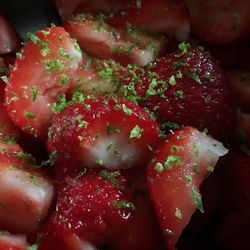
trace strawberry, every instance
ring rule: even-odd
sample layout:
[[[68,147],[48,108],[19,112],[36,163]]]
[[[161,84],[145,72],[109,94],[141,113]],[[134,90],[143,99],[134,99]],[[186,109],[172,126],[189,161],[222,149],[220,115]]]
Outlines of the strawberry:
[[[222,139],[228,137],[232,132],[236,118],[235,108],[228,81],[221,69],[211,57],[209,54],[198,48],[190,48],[190,44],[182,43],[179,46],[180,50],[164,57],[156,60],[156,62],[149,65],[146,70],[130,69],[123,76],[124,88],[124,92],[127,98],[138,101],[141,106],[146,107],[156,114],[157,120],[165,130],[175,128],[179,125],[193,126],[202,129],[207,129],[212,136]]]
[[[15,153],[12,151],[4,151],[0,156],[0,183],[1,188],[0,195],[1,204],[0,213],[0,227],[11,232],[22,233],[29,233],[35,231],[40,223],[45,219],[51,205],[53,197],[53,187],[52,182],[48,176],[36,167],[29,161],[24,159],[28,156],[20,151]],[[35,169],[30,169],[31,166]]]
[[[151,0],[145,0],[139,1],[133,0],[128,2],[126,8],[121,10],[119,15],[115,13],[114,17],[109,19],[108,22],[111,26],[118,28],[126,28],[128,24],[136,27],[145,29],[153,33],[160,33],[168,35],[174,35],[177,39],[182,41],[187,39],[189,35],[189,14],[187,9],[182,0],[167,1],[161,0],[155,0],[153,4]]]
[[[16,52],[20,47],[21,42],[20,39],[17,34],[13,29],[9,23],[7,21],[4,16],[0,15],[0,31],[1,29],[0,38],[0,55],[7,54],[7,53]]]
[[[164,39],[142,33],[131,27],[129,27],[125,30],[119,30],[111,27],[106,24],[104,19],[100,18],[93,18],[93,16],[88,14],[80,14],[63,24],[65,29],[69,32],[72,37],[76,38],[81,48],[81,49],[98,58],[107,59],[113,58],[125,65],[131,63],[143,66],[156,59],[156,57],[160,55],[166,43]]]
[[[0,249],[3,250],[25,250],[29,249],[29,245],[27,242],[26,236],[22,235],[12,235],[6,232],[0,232]]]
[[[97,0],[70,0],[72,1],[64,0],[54,0],[56,6],[58,10],[60,16],[63,21],[65,21],[69,19],[72,15],[72,14],[87,13],[96,14],[99,12],[106,13],[106,14],[110,13],[114,13],[118,11],[124,7],[126,2],[127,1],[121,0],[101,0],[103,1]]]
[[[154,149],[161,143],[159,126],[156,121],[151,120],[148,114],[141,108],[132,102],[109,98],[99,99],[101,98],[94,98],[80,103],[71,105],[62,112],[58,114],[49,130],[48,147],[49,152],[57,152],[57,162],[60,163],[68,164],[68,168],[79,168],[84,167],[88,168],[97,167],[104,167],[110,169],[118,169],[136,167],[144,167],[148,162]]]
[[[222,45],[233,43],[243,40],[250,36],[250,29],[249,25],[250,19],[250,2],[243,0],[236,1],[232,0],[219,0],[221,1],[213,0],[208,1],[198,0],[185,0],[191,15],[191,32],[202,40],[207,42],[211,44]]]
[[[166,245],[169,250],[175,249],[176,243],[183,230],[188,223],[192,215],[197,208],[204,213],[199,187],[203,180],[214,167],[219,157],[224,155],[228,152],[221,143],[192,127],[186,127],[169,135],[166,142],[156,153],[148,167],[147,172],[147,176],[150,194],[162,231],[164,234]]]
[[[58,197],[57,209],[47,226],[47,234],[51,232],[58,238],[66,239],[70,233],[82,239],[97,245],[101,245],[113,231],[123,227],[127,223],[133,212],[134,206],[130,201],[130,193],[126,181],[121,175],[119,171],[114,171],[112,172],[105,170],[95,172],[84,169],[76,175],[72,175],[69,177],[62,175],[59,176]]]
[[[232,69],[227,71],[227,75],[232,85],[235,96],[240,107],[242,109],[246,111],[250,111],[250,74],[249,70],[239,69]]]
[[[35,137],[46,138],[47,130],[53,115],[52,108],[53,103],[57,101],[58,97],[66,92],[69,87],[70,76],[78,67],[82,59],[82,56],[77,45],[69,36],[62,27],[53,27],[30,35],[31,40],[26,43],[21,54],[19,53],[13,68],[11,69],[10,76],[6,89],[6,101],[8,113],[12,121],[26,133]]]

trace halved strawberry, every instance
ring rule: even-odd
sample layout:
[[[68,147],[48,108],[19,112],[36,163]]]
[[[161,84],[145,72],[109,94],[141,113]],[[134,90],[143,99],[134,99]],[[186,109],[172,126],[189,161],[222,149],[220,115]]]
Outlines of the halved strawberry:
[[[79,168],[84,167],[88,168],[99,167],[104,167],[110,169],[116,169],[136,167],[142,167],[147,164],[151,156],[152,152],[162,140],[159,136],[160,130],[156,121],[152,120],[144,110],[132,102],[109,98],[104,99],[98,98],[94,98],[89,100],[85,100],[83,103],[71,105],[62,112],[58,114],[49,130],[48,147],[49,152],[57,152],[57,162],[60,163],[68,164],[68,168]]]
[[[81,53],[77,44],[72,40],[64,29],[59,27],[51,27],[51,28],[37,32],[36,35],[30,34],[31,40],[26,43],[21,54],[18,54],[14,67],[11,69],[10,76],[6,89],[6,102],[9,115],[13,122],[25,132],[35,137],[46,138],[47,130],[53,115],[52,108],[53,103],[57,101],[58,97],[66,92],[69,87],[70,77],[73,72],[77,69],[82,59]]]
[[[150,111],[155,113],[157,120],[165,130],[175,128],[181,125],[192,126],[202,129],[207,129],[209,134],[217,138],[225,138],[230,136],[235,125],[236,115],[235,104],[233,100],[229,82],[225,76],[224,72],[209,54],[198,48],[191,48],[189,44],[181,43],[179,46],[180,50],[164,57],[157,59],[155,63],[150,64],[144,71],[137,68],[128,70],[121,79],[124,83],[124,91],[125,95],[128,99],[137,100],[141,106],[149,108]]]
[[[12,235],[7,232],[0,232],[0,249],[3,250],[25,250],[29,249],[29,245],[27,242],[26,236],[24,235]]]
[[[167,248],[171,250],[175,250],[175,245],[181,233],[189,221],[197,207],[202,212],[204,212],[199,188],[203,180],[214,167],[219,157],[224,155],[228,152],[221,143],[194,128],[186,127],[181,130],[169,135],[166,143],[156,152],[154,157],[148,167],[147,172],[148,183],[151,197],[159,221],[164,234]]]
[[[185,0],[190,12],[191,16],[191,32],[197,36],[201,39],[209,43],[213,44],[222,45],[230,43],[234,43],[245,39],[250,36],[250,29],[249,25],[250,19],[250,1],[240,0],[236,1],[232,0],[219,0],[221,1],[213,0],[206,1],[200,0]]]
[[[64,0],[54,0],[56,6],[58,10],[59,14],[63,21],[65,21],[69,19],[72,15],[72,14],[87,13],[96,14],[99,12],[108,14],[109,13],[115,13],[124,7],[126,3],[126,1],[122,0],[101,0],[103,1],[97,0],[70,0],[72,1]]]
[[[137,27],[142,28],[154,33],[160,33],[175,36],[178,40],[182,41],[187,39],[189,35],[189,14],[187,9],[185,5],[182,0],[164,1],[166,0],[155,0],[152,4],[152,0],[143,0],[141,1],[133,0],[127,2],[127,7],[121,10],[119,15],[115,13],[114,17],[110,18],[107,22],[112,26],[118,28],[126,28],[128,24]]]
[[[58,198],[57,209],[47,225],[47,233],[55,236],[60,239],[65,239],[68,243],[70,242],[69,235],[70,234],[77,236],[81,240],[85,240],[91,243],[99,246],[103,244],[109,235],[114,231],[120,229],[127,224],[134,210],[134,205],[130,202],[131,196],[125,178],[121,176],[120,171],[109,171],[105,170],[97,171],[89,171],[84,169],[75,175],[68,176],[60,175],[58,178],[59,182],[58,191]]]
[[[35,231],[39,225],[46,217],[52,202],[54,192],[52,182],[48,176],[32,164],[24,160],[25,154],[19,151],[15,156],[5,153],[0,155],[0,198],[1,202],[0,213],[0,227],[11,232],[24,233],[29,233]],[[30,167],[34,166],[34,170]]]
[[[88,14],[80,14],[63,24],[65,29],[69,32],[72,37],[76,38],[81,48],[82,49],[90,54],[99,58],[108,59],[115,59],[125,65],[131,63],[136,64],[140,66],[144,66],[156,59],[164,49],[166,42],[166,40],[160,37],[149,35],[142,33],[131,27],[124,30],[120,30],[113,28],[106,24],[104,19],[100,18],[93,18],[93,16]]]
[[[235,96],[240,107],[242,109],[246,111],[250,111],[250,71],[246,69],[233,69],[227,71],[227,75],[232,85]]]
[[[0,31],[1,29],[0,36],[0,55],[7,54],[7,53],[16,52],[21,46],[21,41],[17,34],[13,29],[11,26],[4,17],[5,16],[0,15]]]

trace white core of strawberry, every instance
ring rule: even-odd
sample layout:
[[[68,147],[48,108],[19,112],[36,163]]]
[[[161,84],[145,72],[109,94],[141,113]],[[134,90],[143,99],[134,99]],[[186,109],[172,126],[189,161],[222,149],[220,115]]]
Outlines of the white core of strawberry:
[[[28,246],[27,241],[26,235],[12,235],[6,232],[0,232],[0,242],[5,243],[13,247],[23,247]]]

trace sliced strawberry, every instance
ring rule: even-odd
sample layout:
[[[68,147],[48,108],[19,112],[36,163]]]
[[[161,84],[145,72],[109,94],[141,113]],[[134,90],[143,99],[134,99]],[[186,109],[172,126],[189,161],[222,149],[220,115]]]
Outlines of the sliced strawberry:
[[[233,90],[237,99],[238,105],[239,103],[240,108],[246,111],[250,111],[250,71],[248,70],[240,69],[236,69],[234,70],[229,70],[227,71],[227,75],[233,87]]]
[[[159,226],[152,207],[148,197],[139,194],[135,199],[134,203],[136,208],[134,215],[130,222],[119,230],[115,231],[111,236],[109,245],[112,245],[111,249],[122,250],[130,250],[139,249],[148,250],[157,249],[161,249],[163,240]]]
[[[52,183],[48,176],[38,169],[27,169],[32,166],[29,162],[21,160],[22,157],[20,153],[15,156],[6,154],[0,154],[0,187],[1,185],[0,194],[1,205],[0,212],[0,224],[2,228],[11,232],[24,233],[30,233],[37,229],[38,226],[45,218],[51,205],[53,194],[53,188]]]
[[[25,250],[29,249],[29,245],[27,242],[26,236],[24,235],[12,235],[6,232],[0,232],[0,249],[3,250]]]
[[[56,6],[58,10],[59,14],[63,21],[67,20],[73,15],[71,14],[86,13],[97,14],[98,12],[107,13],[114,13],[118,11],[124,7],[126,2],[127,1],[121,0],[101,0],[103,1],[97,0],[70,0],[72,1],[64,0],[54,0]]]
[[[111,26],[118,28],[126,28],[128,24],[132,25],[136,27],[142,28],[154,33],[162,33],[167,35],[171,35],[175,36],[178,40],[182,41],[187,39],[189,35],[189,14],[187,9],[185,5],[182,0],[164,1],[166,0],[155,0],[152,5],[152,1],[148,0],[144,0],[140,1],[133,0],[127,2],[127,8],[121,10],[120,15],[116,14],[113,18],[109,19],[108,22]]]
[[[121,175],[119,171],[111,172],[104,170],[96,172],[90,172],[84,169],[76,175],[71,175],[71,178],[60,175],[59,180],[60,181],[58,189],[58,200],[57,209],[54,215],[49,222],[47,228],[48,233],[52,232],[57,238],[67,238],[69,233],[70,233],[78,237],[82,240],[86,240],[99,246],[104,242],[112,231],[122,227],[126,224],[134,210],[134,206],[130,201],[130,193],[126,181]]]
[[[89,168],[96,167],[104,167],[110,169],[117,169],[135,167],[142,167],[147,164],[151,156],[152,152],[158,145],[161,141],[159,136],[160,130],[157,122],[153,121],[145,111],[132,102],[126,101],[122,101],[118,99],[101,99],[97,98],[88,100],[81,104],[75,104],[70,106],[56,117],[49,131],[48,146],[49,152],[57,152],[57,159],[58,163],[68,163],[68,168],[78,168],[85,167]]]
[[[189,221],[196,208],[204,213],[199,187],[203,180],[214,167],[219,157],[224,155],[228,152],[221,143],[201,132],[196,129],[189,127],[185,127],[184,129],[171,134],[167,138],[167,142],[158,151],[148,167],[148,181],[151,198],[163,232],[165,237],[167,248],[171,250],[175,250],[175,245],[181,233]]]
[[[1,29],[0,38],[0,55],[7,54],[7,53],[16,52],[21,46],[20,39],[17,34],[13,29],[9,23],[7,21],[1,14],[0,17],[0,31]]]
[[[6,100],[8,113],[13,122],[25,132],[35,137],[46,137],[48,127],[52,117],[52,104],[57,101],[58,96],[66,92],[69,87],[70,76],[77,68],[82,59],[82,56],[77,45],[69,36],[63,28],[53,27],[39,32],[34,35],[30,35],[31,40],[26,43],[21,54],[18,54],[14,67],[11,69],[9,81],[6,90]]]
[[[131,63],[136,64],[140,66],[144,66],[156,59],[162,51],[166,43],[165,39],[148,35],[137,31],[131,27],[123,31],[123,30],[114,29],[107,25],[103,19],[94,19],[91,15],[85,14],[80,14],[75,17],[64,24],[64,28],[69,32],[72,37],[76,38],[81,48],[85,51],[96,57],[106,59],[113,58],[125,65]]]
[[[123,75],[124,83],[124,93],[128,99],[137,100],[141,106],[149,108],[149,110],[155,113],[158,121],[164,129],[173,128],[179,125],[193,126],[202,129],[206,128],[211,135],[217,138],[223,138],[227,137],[231,134],[235,124],[236,116],[235,104],[233,100],[229,82],[221,69],[209,54],[197,48],[190,48],[190,44],[182,43],[179,46],[180,50],[165,57],[156,60],[156,62],[149,65],[146,71],[135,69],[130,69]]]
[[[250,29],[249,25],[250,19],[250,2],[243,0],[236,1],[232,0],[219,0],[221,1],[213,0],[208,1],[198,0],[185,0],[190,12],[191,16],[191,32],[197,36],[201,39],[212,44],[222,45],[230,43],[234,43],[244,39],[250,36]]]

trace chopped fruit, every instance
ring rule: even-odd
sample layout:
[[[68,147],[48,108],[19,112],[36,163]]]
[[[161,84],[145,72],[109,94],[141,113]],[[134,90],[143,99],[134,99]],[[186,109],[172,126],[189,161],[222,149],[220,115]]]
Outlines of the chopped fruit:
[[[165,144],[156,152],[154,157],[148,167],[147,174],[148,181],[151,198],[160,224],[165,237],[166,245],[169,250],[174,250],[176,242],[189,221],[196,208],[200,210],[200,212],[204,212],[201,196],[199,192],[199,188],[203,180],[214,167],[219,157],[224,155],[228,152],[221,143],[194,128],[186,127],[181,130],[169,135]]]
[[[81,48],[82,49],[90,54],[99,58],[108,59],[112,58],[115,59],[124,65],[131,63],[136,64],[140,66],[144,66],[153,61],[159,56],[166,43],[165,39],[148,35],[145,32],[143,33],[136,29],[129,27],[125,31],[112,28],[106,24],[104,19],[100,18],[95,18],[88,14],[80,14],[75,17],[64,24],[64,28],[69,32],[72,37],[76,38]]]
[[[228,81],[220,67],[214,61],[209,54],[198,48],[190,48],[190,44],[182,43],[179,46],[180,50],[163,58],[157,59],[155,63],[149,64],[146,70],[139,75],[138,69],[130,69],[122,76],[125,80],[124,93],[128,99],[139,100],[140,105],[147,108],[156,114],[157,120],[165,130],[177,128],[182,125],[189,126],[193,126],[203,130],[208,130],[208,133],[217,138],[222,139],[226,138],[231,134],[235,124],[236,116],[236,112]]]
[[[51,180],[49,179],[47,175],[28,162],[12,155],[4,154],[0,154],[0,198],[1,202],[0,213],[0,222],[1,228],[16,233],[27,233],[34,232],[38,226],[46,217],[52,201],[53,195],[53,188]]]
[[[245,110],[250,112],[250,71],[248,70],[241,69],[237,69],[235,70],[229,70],[227,71],[227,75],[232,85],[233,90],[238,103],[241,109]]]
[[[152,120],[144,110],[132,102],[115,99],[102,99],[94,98],[89,100],[85,100],[83,103],[71,105],[65,110],[58,114],[49,130],[48,147],[48,152],[57,152],[57,163],[67,163],[69,168],[83,168],[104,167],[108,169],[118,169],[136,167],[145,167],[149,160],[154,150],[162,141],[160,137],[160,130],[156,121]]]
[[[29,245],[27,242],[26,236],[24,235],[12,235],[7,232],[3,231],[5,232],[0,232],[0,249],[3,250],[25,250],[29,249]]]
[[[1,14],[0,17],[0,31],[1,29],[0,36],[0,55],[7,54],[12,52],[16,52],[20,47],[21,43],[20,39],[17,35],[15,31],[13,30],[11,26],[7,21]]]
[[[151,208],[151,203],[147,196],[137,195],[134,202],[136,209],[133,217],[129,223],[125,226],[120,229],[122,230],[117,230],[111,237],[110,241],[111,249],[122,250],[132,250],[139,249],[148,250],[157,249],[161,249],[163,241],[160,229],[152,207]]]
[[[127,3],[127,7],[121,11],[119,15],[117,13],[114,17],[109,19],[108,22],[111,26],[118,28],[126,28],[128,24],[140,28],[147,30],[153,33],[160,33],[168,35],[174,35],[177,39],[182,41],[187,39],[189,35],[189,14],[187,9],[185,5],[182,0],[164,1],[166,0],[155,0],[152,5],[152,0],[143,0],[141,1],[133,0]]]
[[[125,6],[126,1],[122,0],[101,0],[103,1],[97,0],[54,0],[56,6],[58,10],[59,14],[63,21],[65,21],[71,18],[72,14],[85,13],[98,14],[99,12],[108,14],[111,13],[115,13],[121,9]]]
[[[219,45],[224,45],[230,43],[234,43],[245,39],[250,37],[250,28],[249,24],[250,20],[250,1],[240,0],[237,1],[233,0],[211,0],[207,1],[201,0],[185,0],[190,12],[191,16],[191,32],[195,35],[201,39],[209,43]]]
[[[82,59],[81,53],[77,44],[72,40],[64,29],[59,27],[53,27],[34,34],[29,34],[30,39],[24,47],[22,53],[18,55],[14,66],[11,70],[9,80],[6,89],[6,101],[8,113],[14,124],[21,128],[26,133],[35,137],[43,138],[47,136],[47,130],[53,116],[52,107],[53,103],[57,101],[59,96],[63,94],[68,90],[69,86],[67,82],[71,75],[78,67]]]
[[[112,231],[123,228],[129,220],[135,208],[133,204],[130,201],[130,193],[126,181],[121,175],[119,171],[111,172],[106,170],[102,170],[97,172],[91,172],[86,170],[78,173],[77,175],[69,177],[59,177],[58,197],[57,209],[47,226],[49,231],[59,238],[64,238],[69,232],[80,238],[88,241],[96,245],[100,245],[103,244]]]

